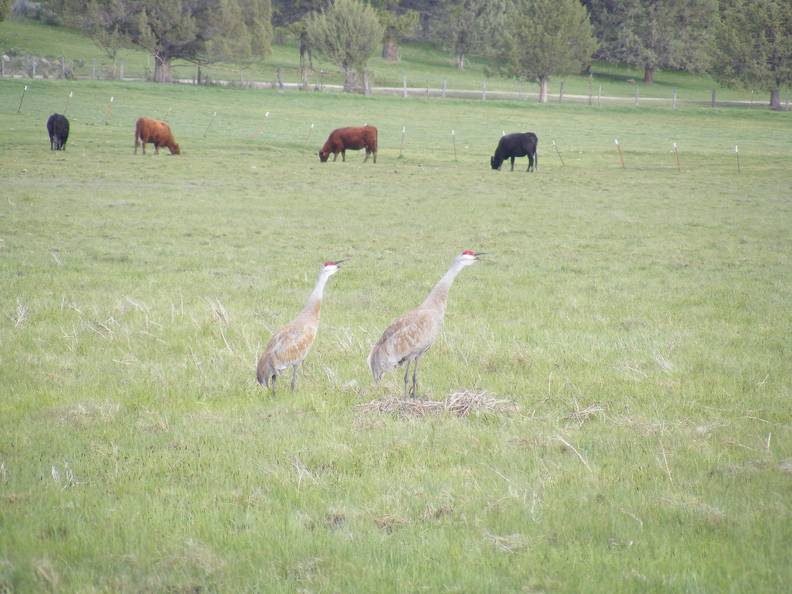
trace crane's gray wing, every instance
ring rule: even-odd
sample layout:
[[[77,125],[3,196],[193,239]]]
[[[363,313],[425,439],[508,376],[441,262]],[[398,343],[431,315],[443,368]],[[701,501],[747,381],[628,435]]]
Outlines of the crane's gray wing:
[[[406,359],[418,356],[427,350],[435,340],[439,331],[439,321],[435,312],[424,309],[418,309],[407,313],[396,320],[385,330],[382,336],[373,348],[369,356],[369,365],[376,379]]]

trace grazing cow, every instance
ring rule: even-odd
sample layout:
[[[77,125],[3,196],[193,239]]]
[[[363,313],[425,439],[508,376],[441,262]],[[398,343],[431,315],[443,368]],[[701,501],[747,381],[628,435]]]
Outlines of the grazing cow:
[[[65,146],[69,135],[69,121],[65,116],[54,112],[48,119],[46,124],[51,144],[51,150],[65,150]]]
[[[138,145],[142,145],[142,151],[145,156],[145,147],[146,143],[153,143],[155,147],[155,154],[158,154],[160,145],[168,148],[171,154],[180,155],[180,146],[176,142],[169,126],[164,122],[143,117],[137,119],[135,130],[135,148],[134,153],[137,154]]]
[[[495,170],[500,170],[502,163],[509,157],[511,161],[511,171],[514,170],[515,157],[528,156],[529,164],[527,171],[532,171],[538,169],[538,162],[537,151],[538,137],[532,132],[525,133],[514,133],[503,136],[500,140],[496,149],[494,156],[491,157],[491,167]]]
[[[357,150],[365,148],[366,152],[364,163],[368,160],[369,156],[373,154],[373,162],[376,163],[377,157],[377,127],[367,125],[362,127],[348,127],[336,129],[331,133],[323,147],[319,153],[320,161],[325,163],[332,152],[335,162],[339,152],[342,157],[342,161],[345,161],[345,154],[346,150]]]

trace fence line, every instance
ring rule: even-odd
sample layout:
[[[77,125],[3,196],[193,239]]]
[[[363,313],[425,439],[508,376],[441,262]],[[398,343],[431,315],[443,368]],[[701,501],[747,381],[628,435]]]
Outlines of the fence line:
[[[590,78],[588,94],[571,94],[564,91],[564,81],[560,81],[560,91],[557,100],[548,102],[571,102],[599,106],[603,104],[646,105],[668,105],[674,110],[681,104],[717,107],[767,107],[769,102],[755,100],[753,90],[750,99],[716,100],[716,89],[711,90],[710,99],[682,99],[674,88],[671,97],[640,97],[639,86],[635,86],[634,96],[604,95],[600,84],[595,102]],[[368,86],[366,94],[385,96],[451,98],[478,100],[497,100],[538,101],[538,92],[523,89],[507,91],[489,89],[486,80],[482,81],[481,89],[452,89],[447,86],[447,81],[443,79],[440,87],[431,87],[428,82],[420,87],[408,86],[407,76],[403,76],[401,86]],[[102,76],[98,78],[96,59],[91,63],[91,75],[79,75],[66,65],[65,59],[61,57],[56,61],[44,61],[49,68],[49,75],[37,73],[37,68],[43,61],[35,58],[28,61],[21,72],[11,73],[4,60],[0,57],[0,79],[62,79],[81,80],[102,78],[106,80],[118,80],[126,82],[144,81],[149,79],[138,76],[125,76],[124,62],[119,62],[113,67],[111,72],[104,66]],[[187,78],[173,78],[175,84],[234,86],[257,89],[275,89],[279,91],[306,90],[325,92],[343,92],[343,85],[323,82],[321,71],[314,81],[284,82],[282,69],[278,68],[272,81],[245,80],[241,70],[239,80],[212,79],[205,74]],[[790,107],[790,101],[788,96],[783,105],[787,111]]]
[[[493,99],[526,101],[531,100],[538,103],[538,92],[518,90],[512,91],[495,91],[487,89],[486,83],[482,83],[482,89],[449,89],[443,79],[441,87],[410,87],[403,85],[398,87],[386,86],[371,86],[368,94],[386,96],[448,98],[483,100]],[[672,97],[641,97],[639,102],[656,105],[667,104],[673,108],[680,104],[729,107],[767,107],[770,102],[758,102],[754,100],[714,100],[715,94],[713,89],[711,99],[681,99],[675,89]],[[255,81],[244,81],[243,86],[254,89],[310,90],[324,92],[343,92],[343,85],[317,82],[309,85],[307,89],[303,83],[282,82],[277,85],[271,82]],[[601,89],[596,99],[596,106],[605,103],[632,105],[639,106],[636,96],[625,96],[603,95]],[[562,85],[562,95],[559,100],[594,105],[593,100],[589,95],[570,94],[563,91]],[[238,81],[220,80],[210,80],[207,84],[223,86],[231,86],[240,85]],[[195,84],[195,79],[174,79],[173,82],[179,84]],[[785,103],[785,108],[789,110],[789,98]]]

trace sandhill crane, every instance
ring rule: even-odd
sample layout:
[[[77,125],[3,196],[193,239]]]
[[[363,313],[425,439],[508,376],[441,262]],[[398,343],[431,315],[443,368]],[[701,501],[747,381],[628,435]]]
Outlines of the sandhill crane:
[[[316,285],[309,297],[301,313],[290,323],[278,331],[270,340],[264,352],[258,361],[256,378],[260,384],[270,387],[274,396],[277,375],[292,366],[291,391],[295,391],[297,369],[307,355],[316,337],[324,288],[329,278],[338,271],[343,260],[333,262],[329,261],[324,263],[320,271]]]
[[[408,380],[410,363],[414,362],[410,395],[416,398],[417,372],[418,361],[433,344],[440,332],[443,322],[448,294],[450,288],[455,278],[462,269],[475,263],[483,253],[478,253],[471,250],[465,250],[455,258],[451,267],[435,286],[421,305],[392,322],[372,349],[368,357],[368,364],[375,381],[379,382],[383,374],[391,370],[398,365],[405,364],[404,389],[404,398],[408,393]]]

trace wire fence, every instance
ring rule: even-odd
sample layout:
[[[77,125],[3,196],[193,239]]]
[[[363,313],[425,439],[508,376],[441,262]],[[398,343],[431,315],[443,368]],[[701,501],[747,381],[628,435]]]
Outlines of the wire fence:
[[[0,59],[0,78],[142,81],[153,80],[152,61],[129,63],[99,59],[84,60],[21,55],[11,56],[4,54]],[[342,92],[344,88],[338,81],[338,73],[321,70],[313,71],[301,80],[296,68],[276,68],[270,80],[255,80],[247,77],[244,68],[238,68],[238,76],[230,76],[233,67],[204,68],[187,63],[176,63],[170,68],[174,83],[288,91]],[[749,97],[720,99],[717,89],[712,89],[708,98],[682,96],[674,88],[668,96],[641,96],[640,88],[636,85],[631,96],[604,93],[602,84],[595,85],[590,77],[587,92],[567,93],[564,88],[564,81],[545,97],[547,102],[585,104],[591,106],[616,105],[680,107],[686,105],[692,106],[768,108],[768,101],[757,92],[751,91]],[[403,97],[450,98],[481,100],[538,101],[539,95],[538,85],[525,85],[521,88],[509,90],[488,88],[488,80],[482,80],[478,89],[449,88],[446,80],[437,81],[433,84],[427,80],[418,85],[409,81],[406,75],[402,77],[401,85],[390,84],[382,85],[371,84],[374,75],[365,77],[365,86],[356,90],[367,95],[386,95]],[[782,103],[782,109],[790,110],[790,98],[788,94]]]

